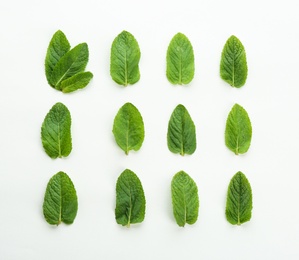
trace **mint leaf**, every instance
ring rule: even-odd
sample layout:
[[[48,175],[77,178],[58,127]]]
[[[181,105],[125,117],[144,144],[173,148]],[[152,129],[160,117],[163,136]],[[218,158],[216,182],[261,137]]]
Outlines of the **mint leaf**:
[[[252,192],[250,184],[246,177],[243,173],[239,171],[233,177],[230,182],[228,187],[226,207],[226,215],[227,221],[234,225],[240,225],[250,220],[251,219],[252,203]]]
[[[198,192],[197,185],[189,175],[183,171],[179,171],[173,178],[171,184],[172,201],[173,209],[173,213],[175,218],[178,225],[184,227],[186,223],[190,224],[194,224],[197,220],[198,216],[199,204]]]
[[[59,225],[62,221],[66,224],[72,224],[76,216],[78,207],[78,203],[77,198],[76,191],[73,184],[71,180],[65,172],[59,172],[53,176],[49,181],[46,190],[44,198],[43,209],[43,213],[46,220],[49,224],[54,225]]]
[[[72,149],[71,130],[71,117],[70,113],[68,109],[64,104],[60,103],[56,103],[51,109],[46,116],[42,125],[41,130],[41,137],[43,146],[45,151],[51,158],[64,157],[69,155]]]
[[[50,85],[54,87],[52,83],[52,74],[55,67],[58,62],[70,49],[70,45],[65,35],[62,31],[58,30],[53,36],[48,47],[46,56],[45,61],[45,71],[47,80]]]
[[[250,120],[248,115],[245,109],[236,103],[231,110],[229,114],[226,122],[225,137],[225,143],[227,147],[237,155],[242,154],[247,152],[250,146],[252,134],[252,128]]]
[[[191,82],[194,76],[194,57],[193,48],[189,40],[185,35],[181,33],[177,33],[172,39],[168,47],[167,54],[167,67],[166,74],[169,81],[173,84],[177,84],[181,85],[183,84],[187,84]]]
[[[87,43],[82,43],[80,44],[79,44],[63,56],[56,65],[53,70],[51,81],[53,85],[56,89],[61,90],[61,82],[66,79],[70,78],[76,74],[84,71],[87,64],[89,55]]]
[[[93,76],[89,71],[84,73],[89,57],[89,53],[87,44],[85,43],[78,44],[77,46],[70,50],[70,45],[66,37],[63,32],[59,30],[55,33],[50,42],[47,52],[45,62],[45,69],[47,80],[50,86],[65,93],[73,92],[74,91],[86,87]]]
[[[139,47],[138,43],[132,34],[126,31],[121,32],[114,40],[112,44],[111,50],[110,65],[110,74],[113,80],[117,83],[121,85],[127,86],[129,84],[134,84],[139,81],[140,77],[139,64],[140,56],[141,56]]]
[[[220,74],[221,78],[233,87],[240,88],[245,84],[247,77],[248,70],[247,66],[246,55],[244,47],[239,39],[235,36],[231,36],[227,41],[223,49],[221,57],[220,68]]]
[[[180,153],[181,155],[188,154],[193,154],[196,149],[196,137],[195,126],[187,110],[184,106],[180,104],[174,110],[170,118],[168,126],[167,141],[169,150],[174,153]]]
[[[93,74],[90,72],[82,72],[77,74],[61,82],[61,88],[62,92],[67,93],[69,93],[83,88],[87,86],[90,81],[93,77]]]
[[[145,206],[146,202],[142,185],[139,179],[135,173],[128,169],[125,169],[119,177],[117,181],[116,188],[116,203],[115,214],[116,222],[121,225],[129,227],[131,224],[140,223],[144,220],[145,212]]]
[[[125,103],[119,110],[114,120],[113,129],[113,133],[116,141],[119,147],[128,155],[129,151],[132,150],[138,151],[142,145],[144,138],[144,125],[142,117],[139,111],[134,105],[130,103]]]

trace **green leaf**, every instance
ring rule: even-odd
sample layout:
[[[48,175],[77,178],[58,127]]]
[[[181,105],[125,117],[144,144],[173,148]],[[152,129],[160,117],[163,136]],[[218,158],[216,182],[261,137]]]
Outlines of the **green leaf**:
[[[239,154],[243,154],[247,152],[250,146],[252,134],[252,128],[250,120],[248,115],[245,109],[236,103],[231,110],[229,114],[226,122],[225,137],[225,142],[227,147],[237,155]]]
[[[229,222],[234,225],[236,224],[239,225],[245,223],[251,219],[252,204],[252,192],[250,184],[246,177],[243,173],[239,171],[234,175],[229,184],[227,195],[226,210],[226,217]]]
[[[239,39],[235,36],[231,36],[227,41],[223,49],[221,57],[220,70],[220,74],[221,78],[233,87],[240,88],[245,84],[247,77],[248,70],[247,66],[246,55],[244,47]]]
[[[116,188],[116,203],[115,214],[116,222],[121,225],[129,227],[131,224],[140,223],[144,220],[145,212],[145,206],[146,202],[142,185],[137,175],[127,168],[119,177],[117,181]]]
[[[198,216],[199,204],[198,192],[197,185],[189,175],[183,171],[179,171],[173,178],[171,184],[172,199],[173,211],[174,216],[178,225],[184,227],[186,223],[190,224],[194,224],[197,220]]]
[[[51,109],[46,116],[42,125],[41,130],[41,135],[42,143],[46,153],[52,158],[65,157],[69,155],[72,149],[71,130],[71,116],[69,111],[67,107],[61,103],[56,103]]]
[[[144,138],[144,125],[142,117],[139,111],[134,105],[130,103],[125,103],[119,110],[114,120],[113,129],[113,133],[116,141],[119,147],[128,155],[129,151],[132,150],[138,151],[142,145]]]
[[[59,90],[61,90],[61,85],[62,81],[67,79],[75,75],[76,74],[84,71],[88,61],[89,56],[88,47],[86,43],[81,43],[65,54],[58,62],[54,68],[52,73],[51,82],[53,87]]]
[[[196,149],[196,135],[195,126],[187,110],[184,106],[180,104],[174,110],[170,118],[168,126],[167,141],[169,150],[174,153],[180,153],[181,155],[188,154],[193,154]]]
[[[191,82],[194,76],[194,55],[193,48],[189,40],[185,35],[181,33],[177,33],[172,39],[168,47],[167,54],[167,67],[166,74],[169,81],[173,84],[177,84],[181,85],[183,84],[187,84]]]
[[[54,225],[59,225],[62,221],[66,224],[72,224],[76,216],[78,207],[78,203],[77,198],[76,191],[73,184],[71,180],[67,174],[63,172],[59,172],[53,176],[49,181],[46,190],[44,198],[43,209],[43,213],[46,220],[49,224]]]
[[[121,32],[114,40],[112,44],[111,50],[110,65],[110,74],[113,80],[117,83],[121,85],[127,86],[129,84],[134,84],[139,81],[140,77],[139,64],[140,56],[141,56],[139,47],[138,43],[132,34],[126,31]]]
[[[79,89],[85,88],[93,77],[93,74],[90,72],[81,72],[61,82],[61,86],[62,92],[67,93],[69,93],[75,91]]]
[[[45,61],[45,71],[47,80],[50,85],[54,87],[52,84],[52,75],[54,68],[58,62],[70,49],[70,45],[65,35],[62,31],[58,30],[53,36],[48,47],[46,56]]]

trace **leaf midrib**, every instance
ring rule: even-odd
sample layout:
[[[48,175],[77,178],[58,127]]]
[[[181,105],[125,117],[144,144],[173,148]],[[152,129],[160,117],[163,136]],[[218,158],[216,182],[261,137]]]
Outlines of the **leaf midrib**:
[[[129,199],[130,197],[129,206],[129,213],[127,226],[129,229],[130,225],[131,218],[132,212],[132,198],[131,193],[131,189],[129,186]]]
[[[127,156],[129,152],[129,139],[130,125],[130,120],[128,117],[127,124],[126,139],[126,150],[125,152]]]
[[[183,48],[179,47],[179,61],[180,59],[179,66],[179,84],[182,85],[182,49]]]
[[[233,59],[232,74],[232,85],[235,86],[235,39],[233,39]]]
[[[184,206],[184,224],[183,227],[185,225],[187,217],[187,212],[186,197],[186,185],[184,185],[184,190],[183,188],[184,193],[183,191]]]
[[[125,57],[124,55],[125,59],[125,86],[129,85],[128,84],[128,74],[127,76],[128,71],[127,73],[128,68],[126,67],[128,67],[127,62],[127,50],[125,50]]]
[[[60,131],[60,123],[59,121],[57,127],[58,125],[58,155],[60,159],[62,157],[61,150],[61,141],[60,134],[61,136]]]
[[[241,225],[240,220],[240,212],[241,198],[241,193],[242,179],[240,175],[239,193],[238,200],[238,221],[237,225]]]
[[[182,128],[181,143],[181,153],[180,153],[183,157],[185,153],[184,148],[184,133],[185,125],[186,115],[186,111],[184,111],[184,113],[182,117]]]

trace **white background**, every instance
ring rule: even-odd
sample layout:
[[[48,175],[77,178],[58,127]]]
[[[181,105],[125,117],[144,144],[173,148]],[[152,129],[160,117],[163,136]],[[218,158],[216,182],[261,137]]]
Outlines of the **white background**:
[[[0,45],[0,121],[0,260],[105,259],[251,259],[299,259],[299,150],[299,28],[298,1],[183,0],[151,1],[127,0],[43,1],[39,0],[0,1],[1,40]],[[86,89],[69,94],[59,93],[47,84],[44,71],[44,60],[47,47],[52,36],[59,28],[65,33],[73,47],[82,42],[88,42],[90,59],[87,69],[94,73],[94,78]],[[67,172],[75,184],[79,201],[79,210],[73,225],[49,226],[42,216],[43,197],[48,180],[60,170]],[[127,229],[116,224],[114,217],[115,197],[115,184],[118,176],[126,168],[133,170],[142,181],[147,201],[145,222]],[[40,138],[40,127],[47,112],[58,101],[63,102],[70,110],[72,117],[73,150],[68,158],[51,160],[43,150]],[[114,83],[109,74],[111,41],[123,30],[131,32],[138,40],[142,54],[140,62],[141,79],[136,85],[123,88]],[[199,190],[200,206],[198,221],[193,226],[177,227],[172,213],[170,187],[172,176],[180,170],[184,170],[196,181]],[[170,85],[165,76],[165,61],[167,46],[176,32],[182,32],[189,38],[194,48],[196,72],[193,82],[185,87]],[[125,102],[132,102],[140,111],[144,119],[146,135],[141,149],[126,156],[115,143],[112,131],[114,116]],[[197,135],[197,150],[193,155],[182,157],[169,152],[166,141],[167,124],[173,110],[178,103],[184,104],[195,122]],[[253,190],[253,208],[251,221],[239,227],[230,225],[224,216],[227,187],[232,176],[239,170],[247,175]],[[246,47],[249,72],[246,84],[242,89],[233,89],[219,78],[220,55],[225,42],[232,34],[236,35]],[[252,144],[247,154],[237,157],[224,146],[225,121],[231,108],[236,102],[242,105],[250,116],[253,128]]]

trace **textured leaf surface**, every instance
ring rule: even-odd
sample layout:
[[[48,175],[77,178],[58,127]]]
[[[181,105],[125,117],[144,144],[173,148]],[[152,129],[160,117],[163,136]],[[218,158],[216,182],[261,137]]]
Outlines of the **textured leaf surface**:
[[[119,110],[114,120],[113,129],[113,133],[116,141],[119,147],[127,154],[128,154],[130,150],[135,150],[135,151],[139,150],[143,142],[144,138],[144,125],[142,117],[139,111],[134,105],[130,103],[125,103]]]
[[[239,171],[235,174],[231,180],[229,185],[227,194],[226,211],[226,217],[229,222],[234,225],[236,224],[239,225],[250,220],[251,219],[252,203],[252,192],[250,184],[246,177],[243,173]]]
[[[167,138],[168,146],[169,150],[174,153],[180,153],[181,155],[188,154],[193,154],[196,149],[196,135],[195,126],[187,110],[184,106],[180,104],[176,107],[171,116],[169,121],[168,128]]]
[[[61,103],[56,103],[51,109],[46,116],[42,125],[41,131],[41,135],[42,143],[46,153],[52,158],[65,157],[69,155],[72,149],[71,130],[71,116],[69,111],[67,107]]]
[[[71,180],[65,172],[59,172],[53,176],[49,181],[46,189],[43,206],[43,213],[46,220],[49,224],[54,225],[58,225],[62,222],[69,224],[73,223],[77,213],[78,206],[78,202],[75,188]]]
[[[45,71],[47,80],[50,85],[54,87],[54,85],[52,85],[52,81],[51,79],[54,68],[58,62],[70,49],[70,45],[66,37],[62,31],[58,30],[53,36],[48,47],[45,62]]]
[[[237,155],[242,154],[247,152],[250,146],[252,134],[252,128],[250,120],[248,115],[245,109],[236,103],[231,110],[229,114],[226,122],[225,137],[225,142],[227,147]]]
[[[221,57],[220,70],[220,74],[221,78],[233,87],[240,88],[245,84],[247,77],[248,70],[247,66],[246,55],[244,47],[239,39],[235,36],[231,36],[227,41],[223,49]]]
[[[83,88],[87,86],[90,81],[93,77],[93,74],[90,72],[81,72],[61,82],[61,86],[62,92],[67,93],[69,93]]]
[[[175,218],[178,225],[183,227],[186,223],[190,224],[194,224],[197,220],[198,216],[199,204],[198,192],[197,185],[189,175],[183,171],[180,171],[173,177],[171,185],[173,212]]]
[[[113,80],[117,83],[121,85],[127,86],[129,84],[133,84],[139,81],[140,77],[139,64],[140,57],[141,55],[138,43],[132,34],[126,31],[121,32],[114,40],[112,44],[111,50],[110,67],[110,73]]]
[[[117,223],[126,226],[130,227],[130,224],[140,223],[144,220],[145,212],[145,206],[146,202],[142,185],[137,175],[127,168],[119,177],[117,181],[116,188],[116,201],[115,216]]]
[[[193,48],[189,40],[185,35],[181,33],[177,33],[172,39],[168,47],[167,54],[167,68],[166,72],[168,80],[173,84],[187,84],[191,82],[194,76],[194,69],[195,71],[194,62],[194,55]]]
[[[89,56],[88,47],[86,43],[81,43],[65,54],[58,62],[54,68],[53,71],[51,79],[52,86],[59,90],[61,90],[61,82],[75,75],[76,74],[84,71],[88,61]]]

